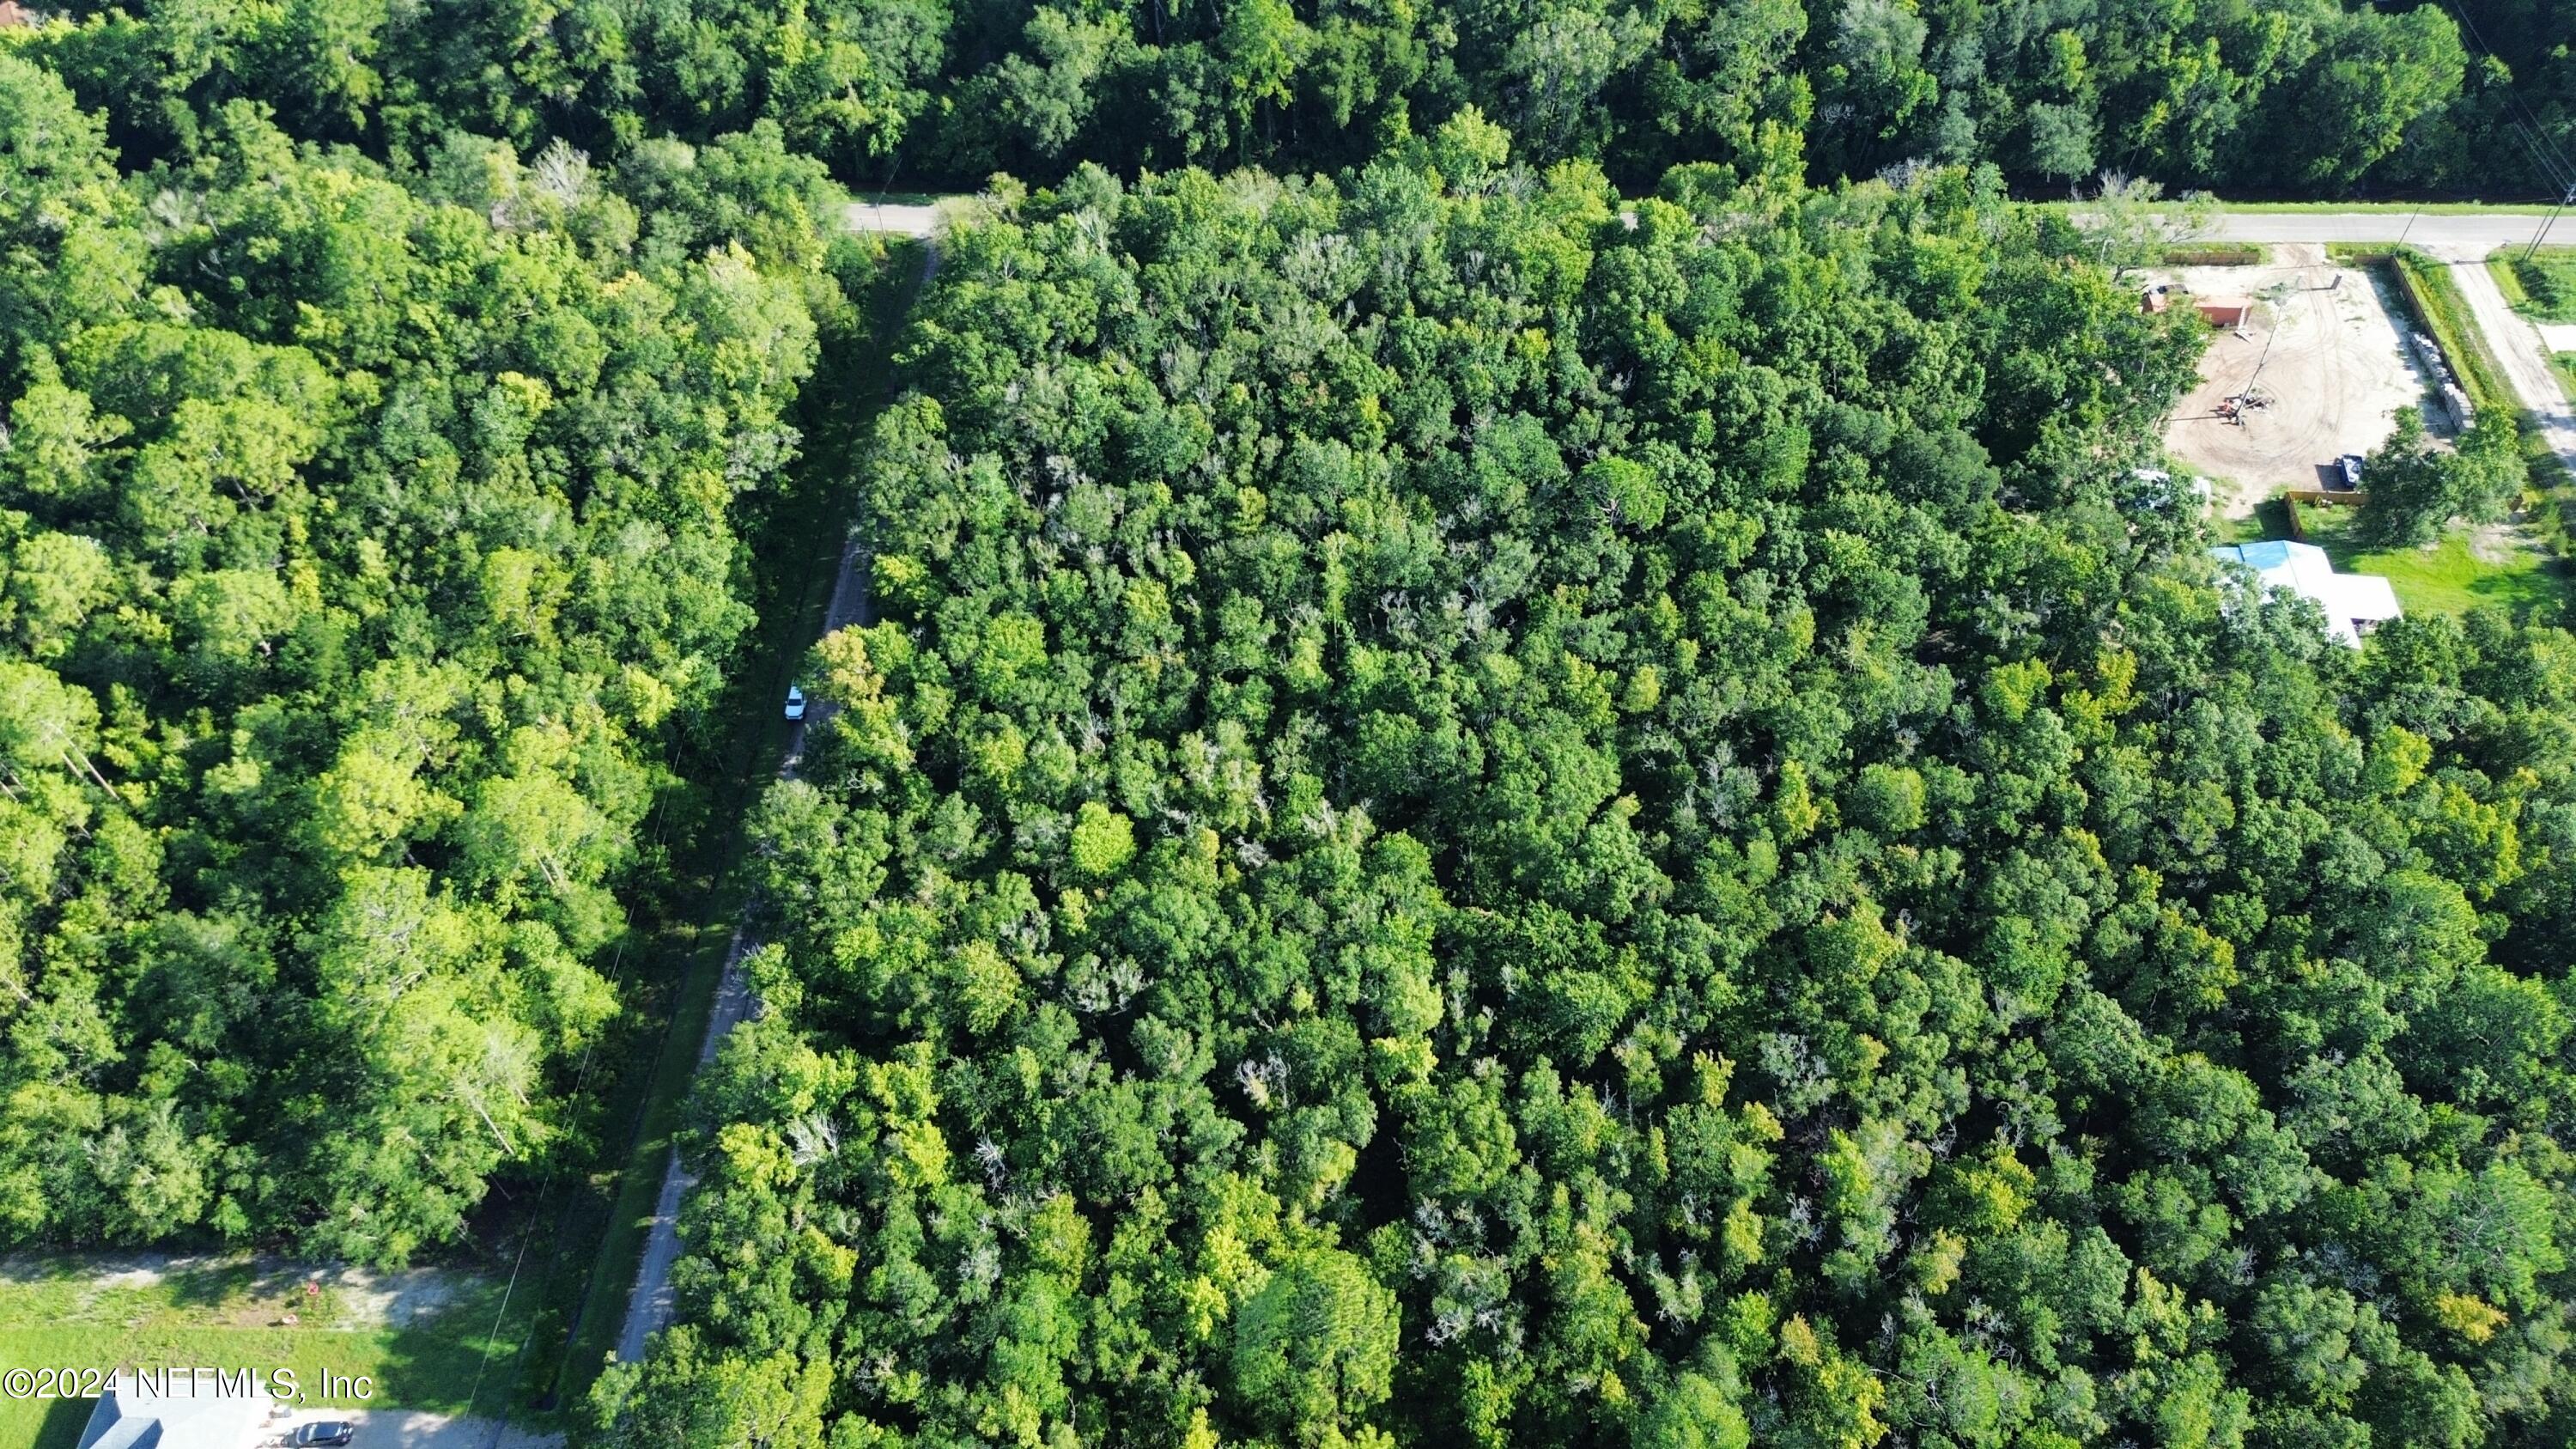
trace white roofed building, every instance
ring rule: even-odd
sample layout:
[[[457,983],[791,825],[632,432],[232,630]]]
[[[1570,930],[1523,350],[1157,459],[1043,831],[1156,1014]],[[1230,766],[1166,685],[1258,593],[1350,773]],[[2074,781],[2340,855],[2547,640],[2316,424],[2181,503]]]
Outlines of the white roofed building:
[[[2384,576],[2337,573],[2324,550],[2314,545],[2283,540],[2212,547],[2213,557],[2242,566],[2266,589],[2285,589],[2315,601],[2324,613],[2330,634],[2353,647],[2380,622],[2402,615],[2389,581]]]
[[[211,1373],[193,1375],[184,1370],[137,1376],[130,1370],[119,1372],[108,1392],[98,1398],[77,1442],[78,1449],[247,1449],[261,1440],[273,1403],[245,1370],[236,1382],[220,1381]]]

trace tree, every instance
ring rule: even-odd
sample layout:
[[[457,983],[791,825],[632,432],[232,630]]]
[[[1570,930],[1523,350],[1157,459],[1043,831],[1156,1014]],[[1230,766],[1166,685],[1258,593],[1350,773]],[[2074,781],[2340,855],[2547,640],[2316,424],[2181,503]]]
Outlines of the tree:
[[[749,611],[732,576],[734,507],[793,454],[784,410],[813,354],[808,298],[829,299],[820,243],[785,244],[787,204],[763,193],[718,219],[675,216],[662,250],[559,149],[524,169],[507,147],[451,147],[435,182],[477,209],[424,199],[349,151],[304,153],[252,104],[181,105],[212,73],[172,76],[157,118],[190,138],[152,183],[164,206],[146,223],[59,82],[15,53],[0,57],[0,109],[14,107],[0,238],[18,264],[0,286],[0,366],[16,385],[0,465],[0,830],[11,838],[1,883],[0,1222],[12,1243],[246,1242],[390,1263],[457,1237],[496,1178],[538,1179],[583,1142],[599,1104],[574,1099],[580,1055],[618,1007],[593,962],[622,932],[639,830]],[[314,88],[289,119],[335,137],[350,108],[370,106],[366,16],[296,6],[208,31],[216,51],[276,59],[262,81]],[[698,194],[734,199],[764,156],[746,142]],[[694,245],[728,227],[774,246],[771,276],[744,251]],[[73,49],[111,39],[105,26],[44,32]]]
[[[2365,533],[2383,547],[2429,543],[2455,516],[2486,523],[2501,517],[2520,497],[2528,472],[2513,419],[2491,410],[2477,418],[2452,451],[2438,451],[2425,431],[2419,415],[2412,408],[2398,411],[2396,433],[2365,462],[2369,496],[2361,513]]]
[[[2030,168],[2048,177],[2070,179],[2092,172],[2096,165],[2096,138],[2093,117],[2077,106],[2038,102],[2028,109]]]
[[[1398,1312],[1394,1296],[1374,1281],[1358,1258],[1333,1249],[1312,1249],[1276,1266],[1262,1287],[1243,1304],[1234,1332],[1233,1368],[1237,1392],[1298,1444],[1338,1443],[1343,1427],[1361,1422],[1391,1391],[1398,1338]]]
[[[2088,237],[2094,259],[2110,270],[2115,280],[2128,271],[2160,262],[2166,252],[2208,232],[2216,217],[2215,200],[2204,193],[2190,193],[2168,202],[2159,183],[2114,172],[2104,172],[2094,195],[2086,200],[2078,224]]]
[[[1695,1372],[1684,1372],[1639,1420],[1629,1442],[1639,1449],[1744,1449],[1750,1442],[1750,1432],[1743,1413],[1711,1379]]]

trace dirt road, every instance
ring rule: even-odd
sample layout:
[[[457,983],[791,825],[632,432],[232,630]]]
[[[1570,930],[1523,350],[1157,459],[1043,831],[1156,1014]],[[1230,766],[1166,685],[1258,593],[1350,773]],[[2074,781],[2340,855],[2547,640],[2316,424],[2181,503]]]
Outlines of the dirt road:
[[[852,232],[885,232],[926,239],[935,236],[939,222],[939,207],[932,205],[892,205],[853,201],[844,208],[844,227]]]
[[[683,1248],[677,1226],[681,1203],[694,1181],[674,1148],[666,1157],[663,1179],[615,1350],[619,1363],[642,1360],[652,1335],[669,1321],[675,1304],[671,1272]],[[726,1036],[750,1014],[755,1004],[741,963],[760,945],[745,927],[738,926],[731,943],[693,1076],[711,1062]],[[855,527],[842,552],[822,632],[828,634],[847,625],[873,623],[867,576],[869,558]],[[829,711],[818,703],[793,732],[778,776],[796,779],[808,727],[822,720]],[[933,238],[936,209],[927,207],[887,207],[872,210],[905,214],[906,223],[917,222],[922,229],[907,234]],[[934,239],[926,248],[916,288],[929,286],[939,266],[939,249]],[[868,228],[856,215],[867,208],[851,205],[852,230],[897,228]]]
[[[615,1353],[620,1363],[642,1359],[651,1334],[668,1322],[673,1307],[674,1291],[670,1276],[682,1246],[676,1226],[682,1197],[695,1182],[674,1148],[666,1155],[665,1171]],[[741,963],[756,944],[739,925],[732,939],[695,1069],[701,1072],[713,1058],[725,1037],[747,1016],[750,1006],[750,989]],[[781,776],[793,779],[793,755]]]
[[[2463,258],[2442,254],[2490,347],[2502,365],[2523,408],[2530,413],[2546,441],[2566,466],[2576,471],[2576,413],[2550,365],[2538,330],[2526,319],[2511,310],[2480,254]]]

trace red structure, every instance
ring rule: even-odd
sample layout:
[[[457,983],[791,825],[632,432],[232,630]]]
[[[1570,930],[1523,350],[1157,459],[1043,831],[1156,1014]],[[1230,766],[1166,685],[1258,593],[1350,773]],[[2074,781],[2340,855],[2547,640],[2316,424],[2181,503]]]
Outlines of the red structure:
[[[2203,319],[2211,326],[2229,329],[2238,329],[2245,325],[2252,304],[2247,299],[2213,297],[2197,299],[2195,305]]]

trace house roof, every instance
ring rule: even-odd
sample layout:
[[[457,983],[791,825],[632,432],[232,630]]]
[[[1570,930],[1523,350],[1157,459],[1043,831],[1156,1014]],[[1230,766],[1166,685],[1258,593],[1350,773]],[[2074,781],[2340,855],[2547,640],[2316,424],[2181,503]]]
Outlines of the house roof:
[[[77,1442],[78,1449],[237,1449],[255,1440],[270,1403],[264,1396],[217,1393],[211,1381],[199,1381],[194,1392],[188,1382],[173,1374],[170,1395],[130,1391],[141,1387],[121,1374],[124,1383],[98,1398]]]
[[[2325,552],[2315,545],[2283,540],[2214,547],[2209,552],[2221,561],[2238,564],[2251,571],[2265,589],[2285,589],[2316,601],[2325,616],[2329,633],[2345,644],[2357,646],[2366,626],[2402,615],[2387,578],[2375,575],[2337,573]]]
[[[2239,562],[2261,573],[2291,566],[2303,556],[2300,551],[2319,560],[2324,560],[2323,550],[2315,546],[2274,540],[2213,548],[2212,553],[2221,559]],[[2329,560],[2325,565],[2330,571],[2331,565]]]

